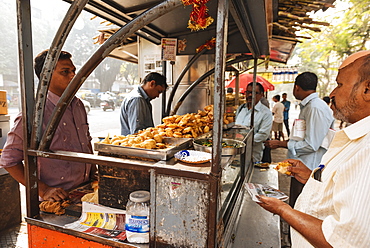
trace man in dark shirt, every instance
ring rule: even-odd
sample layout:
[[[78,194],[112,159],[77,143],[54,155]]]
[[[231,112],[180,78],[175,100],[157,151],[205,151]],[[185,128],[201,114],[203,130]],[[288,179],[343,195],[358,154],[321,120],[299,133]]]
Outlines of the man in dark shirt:
[[[290,106],[291,102],[287,100],[287,93],[283,93],[282,96],[283,99],[282,102],[285,108],[283,113],[284,119],[284,123],[287,133],[289,139],[290,134],[289,123],[289,114]]]

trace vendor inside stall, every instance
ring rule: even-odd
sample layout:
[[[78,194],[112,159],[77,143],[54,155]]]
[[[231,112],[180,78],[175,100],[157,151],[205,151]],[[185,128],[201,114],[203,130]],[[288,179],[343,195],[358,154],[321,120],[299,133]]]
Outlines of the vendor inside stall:
[[[120,121],[121,123],[121,135],[127,135],[136,133],[140,130],[145,129],[149,127],[154,127],[154,124],[152,114],[152,106],[150,101],[158,97],[163,92],[167,89],[166,77],[156,72],[152,72],[147,75],[142,82],[142,85],[131,91],[123,100],[121,107]]]

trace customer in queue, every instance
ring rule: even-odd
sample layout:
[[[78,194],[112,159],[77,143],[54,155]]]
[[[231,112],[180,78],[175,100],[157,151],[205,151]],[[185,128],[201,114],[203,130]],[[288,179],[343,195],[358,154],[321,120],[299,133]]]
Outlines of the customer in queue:
[[[270,140],[265,142],[265,145],[273,149],[281,147],[289,149],[288,150],[287,158],[299,159],[311,169],[317,167],[326,151],[327,150],[322,144],[334,120],[332,112],[326,103],[320,99],[316,91],[318,80],[317,76],[313,73],[309,72],[304,72],[296,77],[293,90],[293,94],[297,100],[301,100],[300,105],[301,108],[299,116],[299,120],[303,120],[305,123],[304,137],[300,137],[300,139],[296,139],[292,137],[288,140],[284,141],[276,140]],[[290,204],[293,206],[304,185],[292,177],[290,189]],[[293,125],[292,133],[295,127]]]
[[[368,226],[370,222],[370,209],[368,204],[370,200],[370,163],[370,51],[362,51],[354,54],[345,59],[339,68],[336,80],[338,85],[330,94],[332,108],[335,118],[354,124],[336,132],[328,150],[322,158],[320,167],[314,169],[312,173],[300,160],[286,160],[293,164],[289,169],[298,180],[306,184],[293,209],[287,204],[275,198],[259,196],[259,205],[272,213],[280,215],[292,228],[291,232],[292,248],[318,247],[322,248],[331,247],[349,247],[364,248],[370,245],[370,230]]]
[[[165,76],[155,72],[147,74],[142,83],[143,84],[134,89],[123,99],[121,107],[120,119],[121,127],[121,135],[127,135],[136,133],[140,130],[145,129],[149,127],[154,127],[154,124],[152,114],[152,106],[150,101],[156,98],[167,89],[168,85],[167,85]]]
[[[262,158],[264,146],[263,142],[269,138],[271,130],[272,124],[272,114],[268,107],[264,106],[260,101],[264,94],[264,89],[262,85],[257,82],[255,88],[255,96],[254,119],[254,124],[251,123],[252,105],[252,99],[253,83],[249,83],[246,90],[246,103],[240,105],[236,112],[236,119],[235,123],[246,126],[252,126],[253,124],[254,130],[253,158],[253,162],[260,162]]]
[[[68,198],[68,190],[76,188],[77,186],[94,178],[96,170],[96,166],[91,164],[38,157],[37,162],[38,178],[39,176],[38,187],[39,195],[43,200],[58,201]],[[75,152],[92,153],[91,138],[88,125],[86,112],[83,104],[80,99],[74,97],[63,116],[58,126],[50,146],[51,150],[71,151]],[[2,153],[0,167],[5,168],[15,180],[24,185],[25,179],[23,160],[24,153],[23,148],[23,132],[22,117],[21,112],[16,118],[12,129],[8,134],[6,143]],[[47,96],[43,121],[43,129],[45,129],[47,124],[58,101],[72,79],[75,75],[76,69],[71,59],[72,55],[62,50],[59,57],[54,71],[53,71]],[[34,66],[36,75],[40,79],[42,70],[48,51],[47,49],[36,56]]]
[[[289,118],[289,112],[291,103],[288,99],[287,101],[287,93],[283,93],[282,95],[282,99],[284,99],[280,102],[285,106],[284,111],[283,116],[284,114],[284,125],[286,129],[288,138],[290,135]]]

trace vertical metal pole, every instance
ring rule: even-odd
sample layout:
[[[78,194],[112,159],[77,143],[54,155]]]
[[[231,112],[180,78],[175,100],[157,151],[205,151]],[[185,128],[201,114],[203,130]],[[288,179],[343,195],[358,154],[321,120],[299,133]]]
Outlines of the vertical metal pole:
[[[212,190],[210,198],[210,203],[212,211],[210,211],[210,220],[209,227],[210,225],[209,247],[215,247],[221,237],[218,237],[217,233],[222,234],[223,232],[217,231],[216,225],[223,224],[218,222],[219,212],[221,208],[220,205],[220,191],[221,169],[222,134],[223,128],[223,116],[225,107],[224,104],[225,90],[224,88],[225,82],[226,53],[227,47],[228,17],[228,0],[220,0],[218,4],[216,32],[215,67],[214,98],[214,121],[212,133],[213,137],[212,164],[211,173],[218,180],[212,181],[217,185],[211,186]]]
[[[255,94],[256,82],[257,64],[257,58],[254,58],[254,62],[253,75],[253,88],[252,93],[253,91],[252,96],[252,107],[251,118],[251,122],[250,126],[254,127],[254,108],[256,104],[255,99],[256,99]]]
[[[165,90],[162,94],[162,105],[161,103],[162,111],[162,120],[165,116],[166,118],[166,92]],[[167,67],[167,63],[166,61],[162,61],[162,74],[167,78],[167,69],[166,65]],[[172,77],[171,80],[172,82]]]
[[[235,83],[235,106],[239,106],[239,100],[240,96],[239,98],[240,92],[240,78],[239,71],[234,72],[236,73],[235,76],[236,74]]]
[[[27,217],[33,217],[39,215],[38,198],[37,175],[37,161],[36,157],[28,156],[28,149],[30,142],[31,133],[32,127],[31,122],[34,110],[35,101],[34,97],[33,64],[32,39],[31,19],[30,4],[30,0],[17,0],[17,14],[18,36],[20,82],[22,113],[23,137],[24,163],[25,167],[26,191],[27,213]]]

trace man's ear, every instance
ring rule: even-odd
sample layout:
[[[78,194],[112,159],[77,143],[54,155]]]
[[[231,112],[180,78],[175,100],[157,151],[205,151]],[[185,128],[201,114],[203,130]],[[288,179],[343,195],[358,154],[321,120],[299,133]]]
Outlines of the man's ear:
[[[156,84],[155,80],[151,80],[149,83],[150,87],[155,87],[156,85]]]
[[[365,102],[366,101],[370,101],[370,80],[367,80],[365,83],[363,93]]]

